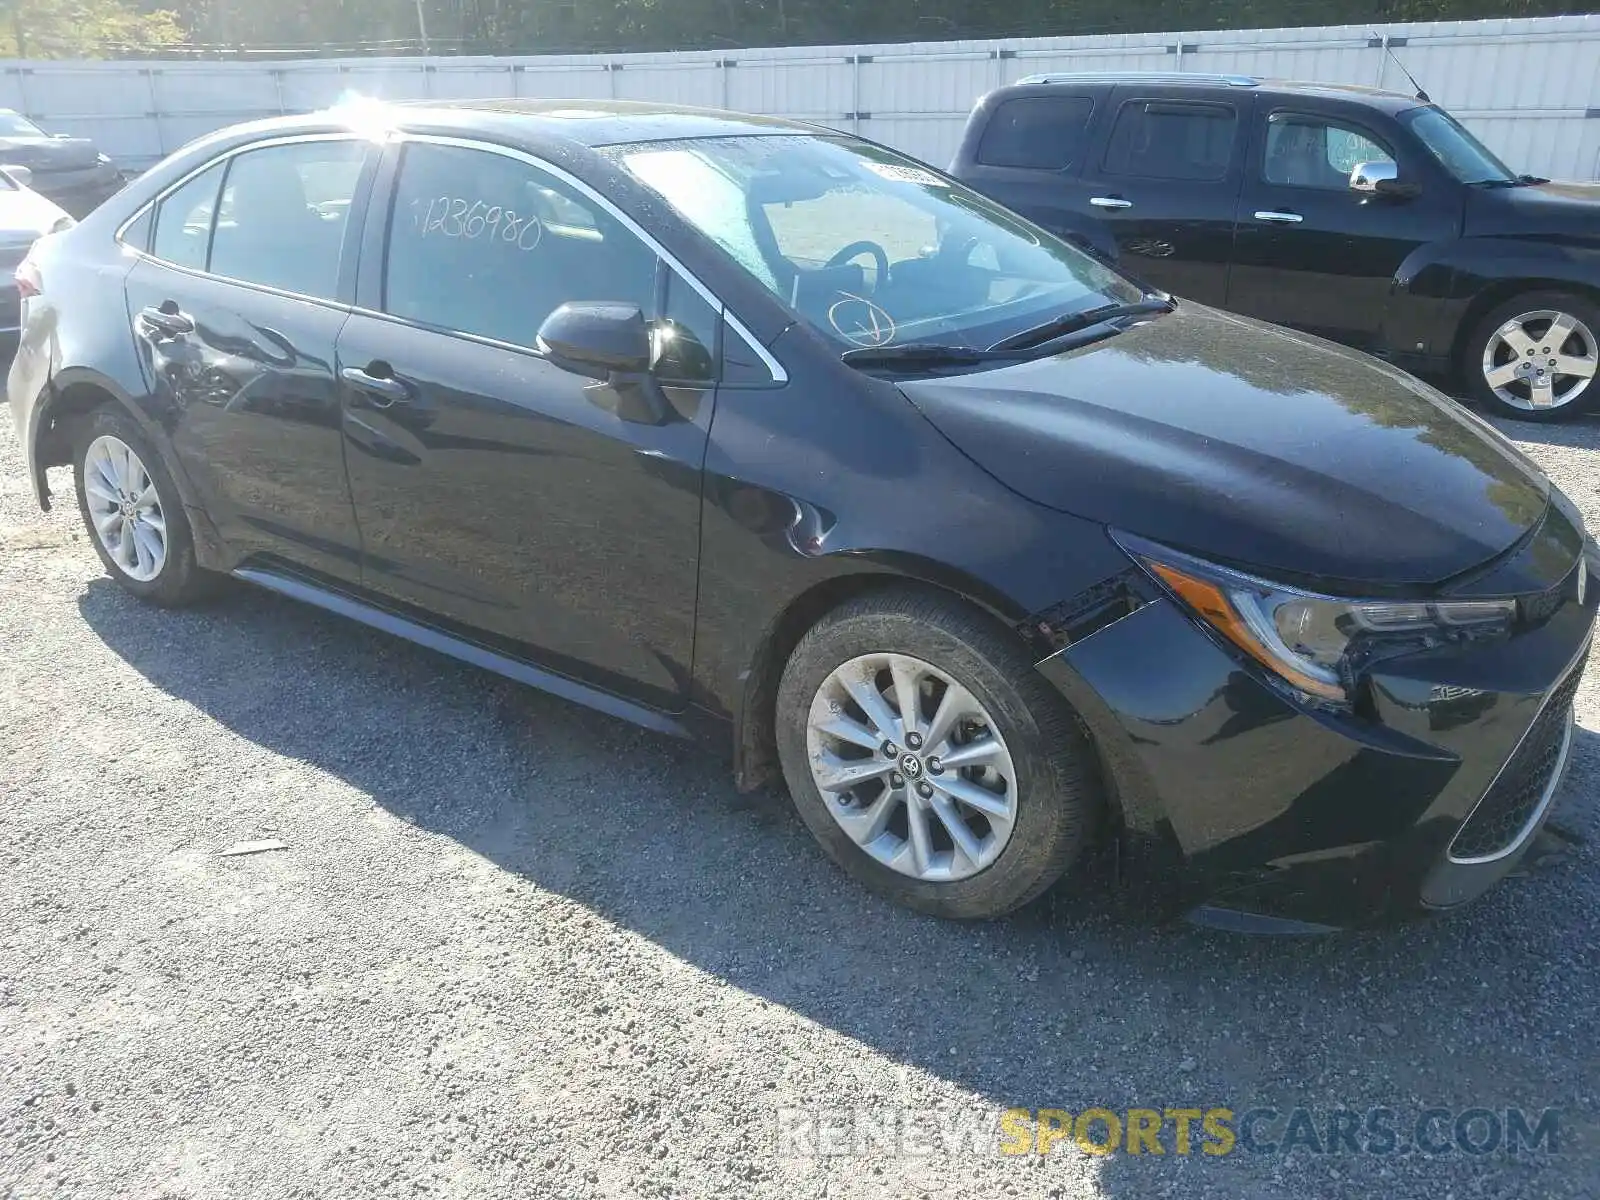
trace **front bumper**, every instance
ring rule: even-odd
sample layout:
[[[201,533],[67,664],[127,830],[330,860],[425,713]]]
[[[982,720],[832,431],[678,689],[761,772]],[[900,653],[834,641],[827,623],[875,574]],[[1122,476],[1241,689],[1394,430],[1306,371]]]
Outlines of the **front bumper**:
[[[1577,572],[1596,573],[1592,547],[1552,589],[1560,603],[1500,642],[1447,647],[1387,663],[1370,677],[1368,698],[1354,716],[1302,708],[1212,639],[1170,598],[1156,599],[1044,660],[1038,667],[1078,710],[1093,733],[1122,821],[1126,866],[1175,911],[1198,911],[1222,924],[1265,915],[1293,928],[1364,925],[1457,906],[1482,894],[1514,868],[1546,817],[1565,765],[1572,696],[1586,659],[1600,588],[1591,584],[1582,603],[1576,597]]]

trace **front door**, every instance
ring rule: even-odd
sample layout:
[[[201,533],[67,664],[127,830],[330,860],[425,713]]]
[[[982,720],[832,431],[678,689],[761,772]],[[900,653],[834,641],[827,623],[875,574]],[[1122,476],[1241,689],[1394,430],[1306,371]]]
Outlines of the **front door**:
[[[1132,87],[1121,87],[1113,94],[1111,119],[1100,123],[1103,132],[1076,190],[1087,215],[1103,223],[1117,245],[1120,265],[1136,276],[1177,295],[1219,305],[1225,297],[1250,97],[1220,92],[1202,99],[1161,98]]]
[[[156,210],[151,242],[125,279],[129,319],[151,391],[166,411],[174,446],[223,537],[246,554],[269,554],[353,583],[360,578],[359,539],[346,482],[334,350],[349,309],[339,302],[342,267],[353,266],[354,231],[348,221],[370,150],[360,140],[317,138],[247,150],[210,167],[166,195]]]
[[[1424,184],[1428,167],[1361,119],[1360,111],[1306,102],[1264,110],[1257,116],[1239,209],[1227,308],[1312,332],[1364,349],[1379,350],[1392,284],[1407,257],[1424,244],[1457,236],[1460,209],[1452,190]],[[1376,161],[1397,162],[1400,181],[1420,184],[1418,195],[1404,198],[1360,193],[1349,188],[1349,177],[1356,164]]]
[[[454,629],[563,674],[670,712],[683,706],[691,668],[700,518],[700,479],[713,404],[718,312],[609,209],[555,170],[514,151],[416,139],[399,146],[392,196],[375,199],[360,288],[361,306],[338,340],[338,365],[345,384],[345,428],[351,487],[365,547],[365,586]],[[549,312],[567,301],[611,301],[638,305],[659,331],[657,371],[675,411],[659,424],[635,423],[607,409],[602,385],[557,367],[536,349],[536,333]]]

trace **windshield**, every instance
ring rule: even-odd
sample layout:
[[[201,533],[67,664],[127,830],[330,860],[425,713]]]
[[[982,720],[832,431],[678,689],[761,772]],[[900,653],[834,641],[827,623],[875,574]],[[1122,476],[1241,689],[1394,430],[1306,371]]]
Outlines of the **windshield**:
[[[761,284],[843,350],[932,342],[981,349],[1063,313],[1140,299],[1140,290],[1119,275],[1046,232],[908,158],[841,136],[784,134],[674,140],[608,147],[602,152],[662,198]]]
[[[1516,182],[1517,176],[1453,117],[1437,107],[1420,107],[1401,114],[1400,118],[1454,178],[1465,184]]]
[[[41,138],[47,136],[41,129],[19,114],[7,111],[0,111],[0,137]]]

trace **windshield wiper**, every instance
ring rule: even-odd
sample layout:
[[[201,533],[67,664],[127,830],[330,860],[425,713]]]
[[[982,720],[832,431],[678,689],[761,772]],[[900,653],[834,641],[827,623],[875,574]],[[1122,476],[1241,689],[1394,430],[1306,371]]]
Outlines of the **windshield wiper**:
[[[927,343],[905,343],[905,344],[858,348],[844,352],[839,361],[852,366],[958,366],[975,364],[1003,356],[973,347]]]
[[[1028,348],[1083,329],[1125,317],[1171,312],[1176,306],[1176,301],[1168,297],[1157,296],[1130,303],[1114,303],[1065,314],[1001,340],[988,347],[989,353],[1001,353]]]

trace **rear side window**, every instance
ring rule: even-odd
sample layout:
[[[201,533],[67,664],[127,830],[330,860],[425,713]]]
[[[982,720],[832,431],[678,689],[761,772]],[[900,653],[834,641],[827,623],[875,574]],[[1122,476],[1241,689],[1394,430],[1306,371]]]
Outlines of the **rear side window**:
[[[1195,182],[1220,180],[1227,176],[1239,118],[1231,105],[1138,100],[1126,103],[1121,108],[1106,151],[1104,169],[1107,174]]]
[[[1093,100],[1085,96],[1039,96],[1008,99],[996,108],[982,134],[977,151],[977,161],[986,165],[1028,169],[1059,170],[1077,165],[1085,148]]]
[[[176,265],[203,270],[206,264],[212,222],[224,166],[219,163],[201,172],[170,193],[161,201],[157,211],[151,253],[157,258]]]
[[[213,274],[319,298],[336,297],[345,229],[366,153],[365,143],[351,140],[292,143],[240,153],[231,160],[218,209],[209,268]]]

